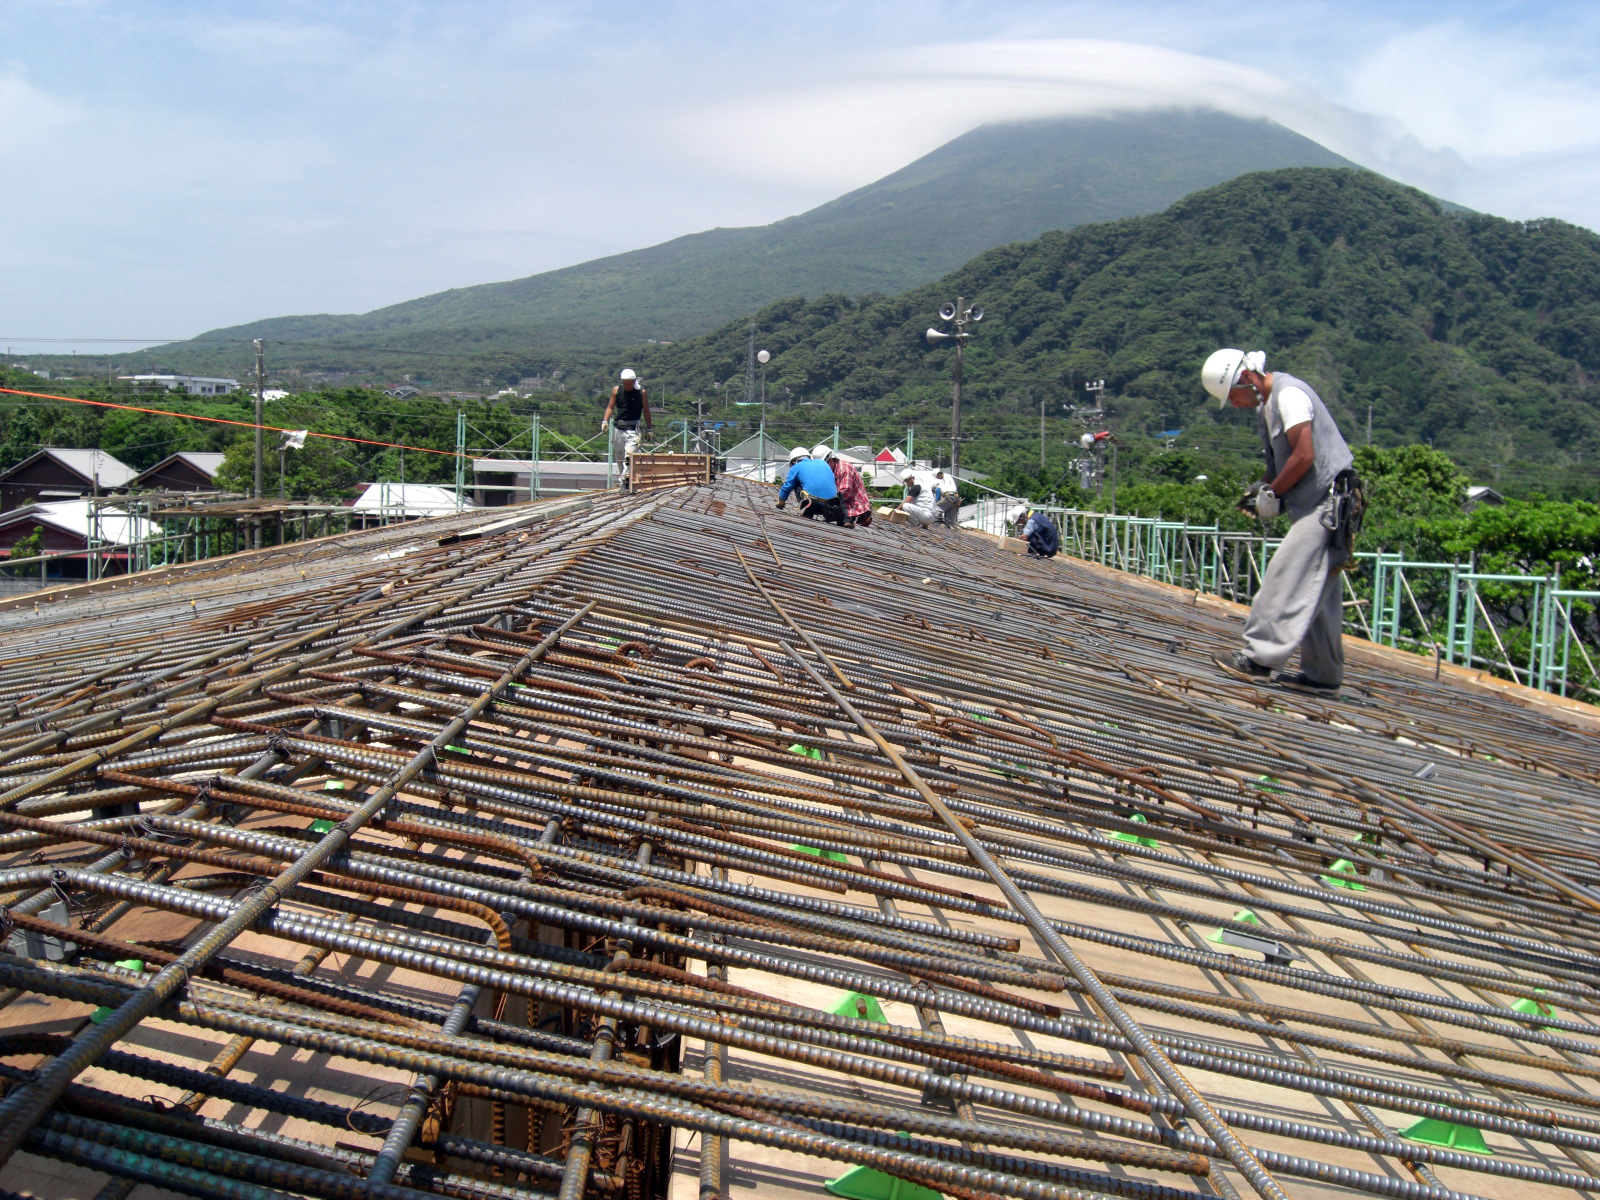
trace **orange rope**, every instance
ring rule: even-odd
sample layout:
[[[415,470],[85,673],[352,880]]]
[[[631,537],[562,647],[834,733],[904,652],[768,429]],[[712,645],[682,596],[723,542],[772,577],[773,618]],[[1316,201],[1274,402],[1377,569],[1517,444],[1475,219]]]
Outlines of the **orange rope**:
[[[0,393],[89,405],[98,407],[173,417],[177,418],[285,433],[296,433],[302,431],[267,425],[258,426],[254,423],[106,402],[0,387]],[[454,457],[456,452],[311,431],[306,430],[307,436],[367,445]]]

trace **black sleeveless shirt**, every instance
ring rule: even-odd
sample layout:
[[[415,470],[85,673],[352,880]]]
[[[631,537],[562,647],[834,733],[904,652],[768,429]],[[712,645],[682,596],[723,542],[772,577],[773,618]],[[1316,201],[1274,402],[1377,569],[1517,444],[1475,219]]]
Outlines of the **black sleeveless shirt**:
[[[627,388],[619,385],[616,391],[613,412],[614,419],[620,422],[637,422],[641,419],[645,394],[642,388]]]

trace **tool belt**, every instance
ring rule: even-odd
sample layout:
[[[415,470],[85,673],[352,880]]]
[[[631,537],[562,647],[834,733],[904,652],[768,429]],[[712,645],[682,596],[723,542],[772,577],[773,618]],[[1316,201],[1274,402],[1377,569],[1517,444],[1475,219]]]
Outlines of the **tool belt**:
[[[1325,509],[1321,518],[1322,524],[1331,532],[1330,547],[1334,554],[1347,562],[1352,562],[1353,548],[1362,528],[1366,506],[1364,490],[1359,476],[1353,468],[1347,468],[1335,477],[1330,494],[1331,502]]]

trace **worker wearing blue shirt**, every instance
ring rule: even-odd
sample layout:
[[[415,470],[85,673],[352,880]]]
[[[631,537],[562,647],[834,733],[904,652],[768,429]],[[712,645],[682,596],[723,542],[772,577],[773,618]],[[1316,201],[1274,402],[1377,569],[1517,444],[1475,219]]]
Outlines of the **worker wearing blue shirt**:
[[[824,518],[843,525],[842,508],[839,503],[837,486],[833,470],[826,461],[810,457],[800,457],[793,462],[778,495],[777,508],[783,509],[789,495],[798,489],[803,491],[811,498],[822,503]]]
[[[1059,551],[1060,543],[1059,532],[1048,516],[1041,512],[1031,511],[1025,506],[1016,506],[1007,516],[1014,526],[1021,525],[1020,536],[1028,542],[1028,555],[1046,558],[1054,557]]]

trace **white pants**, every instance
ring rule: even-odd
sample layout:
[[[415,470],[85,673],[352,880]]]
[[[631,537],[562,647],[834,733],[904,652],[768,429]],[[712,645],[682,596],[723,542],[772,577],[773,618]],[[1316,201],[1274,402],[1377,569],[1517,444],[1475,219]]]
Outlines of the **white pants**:
[[[614,462],[619,466],[624,464],[628,455],[637,449],[640,439],[640,430],[637,422],[628,427],[614,420],[611,423],[611,453]]]
[[[918,527],[929,527],[937,523],[940,519],[940,514],[938,510],[930,506],[912,505],[903,505],[902,510],[907,516],[911,524]]]

